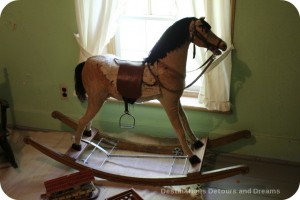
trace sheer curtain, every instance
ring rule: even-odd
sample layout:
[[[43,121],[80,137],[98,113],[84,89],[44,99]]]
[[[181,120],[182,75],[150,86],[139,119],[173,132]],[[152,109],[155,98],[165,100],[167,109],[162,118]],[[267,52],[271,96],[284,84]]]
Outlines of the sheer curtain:
[[[231,66],[231,53],[232,47],[231,34],[231,17],[231,1],[235,0],[176,0],[178,11],[178,17],[194,16],[199,18],[200,17],[205,16],[207,21],[211,24],[213,32],[227,42],[229,50],[226,52],[215,61],[209,71],[204,76],[204,83],[199,92],[199,102],[203,104],[208,110],[226,111],[230,110],[230,103],[229,98],[230,90]],[[118,25],[118,21],[127,0],[75,0],[77,23],[79,33],[75,35],[79,45],[80,45],[80,60],[83,61],[87,58],[93,55],[98,55],[102,53],[110,40],[114,35]],[[205,49],[197,50],[198,62],[201,63],[210,55]]]
[[[233,49],[232,42],[231,26],[232,21],[231,12],[232,7],[231,6],[234,0],[176,0],[179,18],[192,15],[198,18],[205,16],[207,21],[212,27],[212,31],[224,40],[225,40],[228,45],[228,50],[221,55],[210,67],[208,71],[204,74],[203,83],[200,87],[200,91],[198,97],[199,103],[203,104],[208,110],[213,110],[225,112],[230,110],[230,103],[229,99],[230,91],[231,67],[232,67],[231,60],[231,50]],[[199,66],[212,54],[203,48],[197,48],[196,60]]]
[[[76,17],[77,21],[78,32],[75,36],[80,47],[80,61],[85,61],[88,57],[101,54],[105,50],[105,46],[109,43],[110,40],[114,35],[118,26],[118,20],[121,14],[125,4],[127,0],[75,0]]]
[[[204,82],[203,86],[200,90],[199,95],[199,102],[204,104],[205,108],[209,110],[214,110],[221,111],[225,112],[230,110],[230,100],[229,102],[230,92],[231,68],[232,68],[231,57],[231,50],[233,49],[232,40],[232,30],[231,26],[232,20],[231,12],[233,0],[204,0],[204,4],[206,16],[207,21],[211,24],[213,32],[223,39],[228,44],[228,50],[214,62],[209,71],[206,72],[204,76]]]

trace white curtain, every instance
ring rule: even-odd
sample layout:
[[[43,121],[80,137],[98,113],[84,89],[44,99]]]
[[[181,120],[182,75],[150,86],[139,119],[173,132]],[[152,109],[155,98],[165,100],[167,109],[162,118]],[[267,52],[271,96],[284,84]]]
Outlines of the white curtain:
[[[231,59],[231,51],[233,47],[231,39],[231,0],[204,0],[204,4],[206,16],[206,20],[209,22],[212,27],[212,31],[226,42],[228,46],[228,50],[221,56],[215,61],[214,66],[211,66],[211,70],[204,74],[204,82],[203,86],[200,90],[199,97],[199,102],[204,104],[205,107],[209,110],[226,111],[230,111],[230,103],[229,99],[230,95],[230,90],[231,70],[232,66]]]
[[[109,43],[110,40],[114,35],[118,26],[118,20],[121,14],[125,4],[127,0],[75,0],[76,17],[77,21],[78,32],[75,36],[80,47],[80,61],[84,61],[89,57],[95,55],[101,54],[105,50],[105,46]]]

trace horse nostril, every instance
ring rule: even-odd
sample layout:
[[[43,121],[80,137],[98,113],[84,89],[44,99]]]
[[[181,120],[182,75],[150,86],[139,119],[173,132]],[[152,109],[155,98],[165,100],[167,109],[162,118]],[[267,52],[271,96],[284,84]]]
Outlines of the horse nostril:
[[[222,42],[220,46],[221,50],[225,51],[227,48],[227,44],[224,42]]]

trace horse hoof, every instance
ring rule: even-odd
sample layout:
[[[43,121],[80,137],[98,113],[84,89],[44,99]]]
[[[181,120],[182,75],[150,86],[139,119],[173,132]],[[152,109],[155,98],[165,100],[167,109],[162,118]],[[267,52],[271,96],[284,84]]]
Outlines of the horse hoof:
[[[83,134],[84,136],[91,137],[92,135],[92,131],[90,130],[84,130]]]
[[[199,140],[197,140],[197,142],[196,140],[192,146],[192,148],[196,150],[202,147],[203,145],[203,143]]]
[[[200,158],[196,155],[194,155],[189,158],[189,162],[190,162],[192,166],[194,166],[200,163],[201,162]]]
[[[81,149],[81,145],[79,144],[80,145],[73,143],[72,145],[72,149],[77,150],[75,151],[80,151]]]

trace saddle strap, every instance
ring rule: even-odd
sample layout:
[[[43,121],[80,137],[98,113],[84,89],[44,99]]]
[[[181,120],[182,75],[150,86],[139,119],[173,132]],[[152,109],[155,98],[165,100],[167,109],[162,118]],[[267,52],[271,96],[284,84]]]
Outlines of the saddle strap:
[[[143,80],[144,66],[138,65],[132,65],[128,63],[118,63],[120,67],[118,72],[117,79],[117,88],[118,92],[122,95],[123,99],[128,101],[130,103],[134,103],[137,99],[141,97],[142,93],[141,88],[142,82]]]

